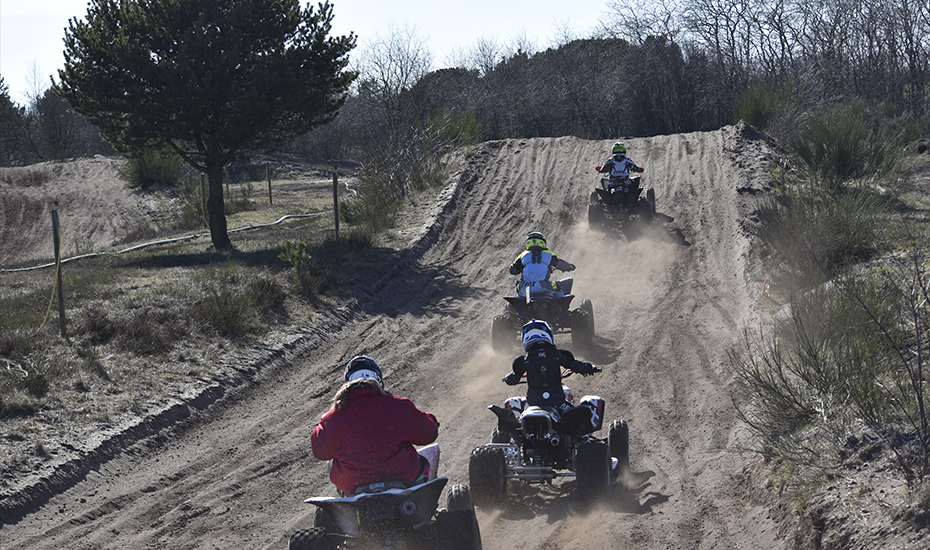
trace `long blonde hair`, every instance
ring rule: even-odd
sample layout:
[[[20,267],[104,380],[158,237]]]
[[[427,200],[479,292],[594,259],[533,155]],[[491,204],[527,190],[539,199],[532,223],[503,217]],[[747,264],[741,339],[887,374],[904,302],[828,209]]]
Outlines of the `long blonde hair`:
[[[350,403],[349,394],[352,390],[367,387],[374,389],[380,394],[386,394],[379,381],[373,378],[362,378],[360,379],[344,383],[340,389],[336,393],[333,400],[333,409],[338,411],[347,407]]]

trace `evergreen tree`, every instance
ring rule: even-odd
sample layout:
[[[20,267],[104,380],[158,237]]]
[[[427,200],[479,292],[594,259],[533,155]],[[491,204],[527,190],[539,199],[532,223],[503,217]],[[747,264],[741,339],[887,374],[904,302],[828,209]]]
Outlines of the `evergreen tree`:
[[[71,19],[65,35],[65,65],[54,88],[59,95],[100,130],[101,135],[123,154],[169,146],[194,168],[206,173],[209,183],[208,212],[212,243],[218,249],[230,248],[224,210],[222,178],[225,165],[248,150],[283,143],[333,119],[344,102],[344,93],[357,75],[347,69],[349,52],[355,45],[355,36],[328,37],[334,12],[328,2],[302,9],[299,0],[90,0],[85,21]]]

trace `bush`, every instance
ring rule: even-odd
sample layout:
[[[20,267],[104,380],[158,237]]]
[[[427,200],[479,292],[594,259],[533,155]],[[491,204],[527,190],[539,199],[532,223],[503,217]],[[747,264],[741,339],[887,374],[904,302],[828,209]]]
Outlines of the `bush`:
[[[757,212],[758,223],[751,229],[767,254],[767,262],[775,280],[782,286],[789,287],[796,284],[813,285],[836,274],[853,263],[869,259],[882,248],[882,231],[889,209],[884,199],[868,191],[851,189],[831,195],[820,193],[817,189],[803,185],[783,185],[776,188],[771,199],[763,203]]]
[[[785,103],[785,98],[790,96],[790,91],[782,90],[776,90],[765,84],[759,84],[743,92],[734,108],[734,123],[742,120],[756,128],[762,130],[769,128],[777,119]]]
[[[835,108],[809,118],[800,124],[790,141],[791,148],[804,162],[809,180],[816,185],[821,186],[831,192],[850,182],[869,183],[878,178],[885,177],[897,171],[903,155],[904,148],[898,136],[893,134],[887,127],[869,119],[867,106],[860,101],[848,105]]]
[[[176,187],[180,185],[186,164],[181,157],[172,151],[158,150],[147,150],[137,155],[128,156],[126,163],[119,169],[119,175],[130,188],[144,188],[158,184]]]
[[[472,117],[465,115],[445,115],[431,120],[426,125],[403,132],[399,132],[369,148],[367,154],[369,160],[359,178],[358,194],[354,199],[340,203],[340,217],[348,223],[361,226],[372,235],[394,226],[397,213],[407,198],[414,193],[443,185],[448,175],[448,155],[459,142],[475,138],[472,133],[480,130]]]
[[[193,174],[185,178],[181,187],[181,195],[180,208],[178,214],[178,225],[184,229],[191,229],[207,227],[205,203],[202,193],[202,184],[201,177],[197,177]]]
[[[790,318],[775,329],[773,338],[753,341],[747,336],[745,354],[730,353],[738,375],[748,389],[749,405],[741,408],[742,417],[758,439],[765,454],[802,464],[824,466],[842,459],[845,454],[837,452],[853,438],[859,438],[864,431],[881,439],[894,454],[907,482],[924,479],[930,471],[930,421],[926,409],[928,397],[924,389],[930,340],[930,255],[922,239],[915,239],[909,253],[892,259],[889,267],[847,274],[826,285],[794,297],[790,304]]]
[[[237,266],[230,264],[224,267],[218,268],[212,266],[205,271],[201,289],[201,295],[192,306],[194,317],[221,335],[229,337],[243,336],[255,328],[255,294],[242,289],[242,277]]]

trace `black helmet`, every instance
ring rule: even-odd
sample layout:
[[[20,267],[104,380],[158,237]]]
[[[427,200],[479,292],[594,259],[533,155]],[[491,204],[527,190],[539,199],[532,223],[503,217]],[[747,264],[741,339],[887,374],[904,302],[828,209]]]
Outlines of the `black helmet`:
[[[346,382],[352,381],[364,378],[374,378],[384,388],[381,368],[376,361],[366,355],[357,356],[350,360],[345,369],[344,378]]]
[[[535,246],[536,247],[546,248],[547,244],[545,235],[540,232],[531,232],[527,237],[526,244],[526,248],[529,249]]]

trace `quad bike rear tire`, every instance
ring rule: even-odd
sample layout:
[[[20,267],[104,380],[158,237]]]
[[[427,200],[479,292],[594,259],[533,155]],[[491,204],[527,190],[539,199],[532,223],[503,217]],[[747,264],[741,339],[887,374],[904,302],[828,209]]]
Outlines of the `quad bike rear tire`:
[[[501,448],[489,446],[483,446],[474,449],[469,458],[469,484],[475,505],[493,507],[499,505],[503,500],[506,490],[506,467],[504,454]]]
[[[598,204],[588,204],[587,216],[589,228],[594,229],[599,229],[603,223],[605,215],[602,207]]]
[[[655,215],[656,211],[656,197],[654,188],[648,188],[646,191],[646,198],[651,207],[651,211],[653,216]]]
[[[593,316],[589,310],[581,308],[571,311],[571,330],[572,344],[575,349],[579,351],[587,351],[592,347],[594,338],[594,331]]]
[[[450,510],[437,513],[435,527],[435,541],[437,550],[482,550],[479,526],[474,509],[469,510]]]
[[[505,315],[499,315],[494,317],[492,322],[491,341],[492,347],[495,353],[504,354],[510,353],[513,347],[515,331],[509,317]]]
[[[310,529],[304,529],[298,530],[291,534],[289,539],[288,550],[330,550],[332,546],[327,539],[325,529],[319,527],[315,527]]]
[[[611,460],[608,445],[602,442],[589,441],[578,446],[575,455],[575,463],[576,485],[579,496],[584,502],[591,502],[608,490],[611,484]]]
[[[332,518],[331,515],[321,508],[317,507],[314,513],[314,527],[318,528],[322,528],[327,532],[341,533],[342,532]]]
[[[628,424],[625,420],[619,419],[612,421],[608,428],[608,444],[610,451],[610,455],[618,460],[618,471],[623,472],[628,471],[630,467],[629,438],[629,429]]]
[[[646,222],[651,222],[654,216],[652,208],[649,202],[645,199],[640,199],[637,206],[637,209],[640,219]]]

